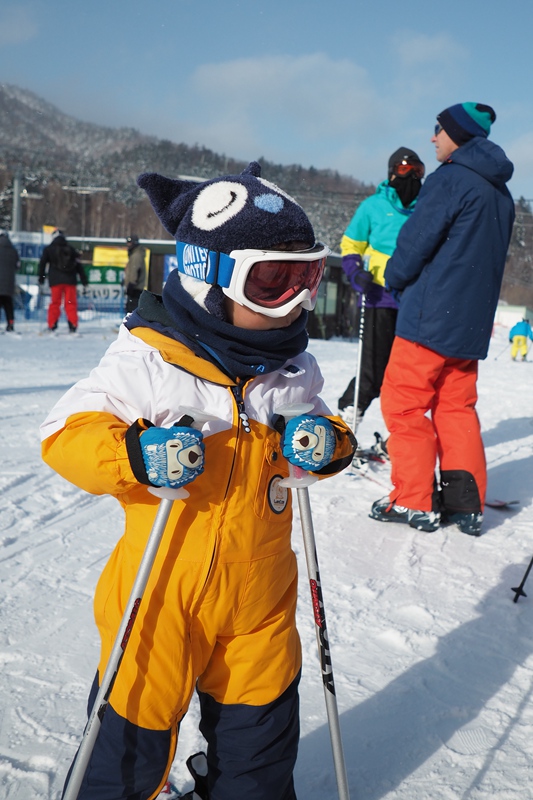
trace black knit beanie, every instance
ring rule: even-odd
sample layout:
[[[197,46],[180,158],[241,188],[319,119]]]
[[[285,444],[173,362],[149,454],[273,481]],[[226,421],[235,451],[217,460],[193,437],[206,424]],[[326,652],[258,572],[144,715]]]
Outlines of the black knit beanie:
[[[414,163],[422,163],[420,158],[416,152],[406,147],[400,147],[390,156],[388,164],[388,178],[390,179],[394,171],[394,166],[401,163],[404,161],[409,164]]]

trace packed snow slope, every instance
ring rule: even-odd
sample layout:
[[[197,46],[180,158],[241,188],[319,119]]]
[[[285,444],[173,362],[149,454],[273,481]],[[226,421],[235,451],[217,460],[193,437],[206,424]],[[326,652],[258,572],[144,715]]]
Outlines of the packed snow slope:
[[[505,800],[529,797],[533,776],[533,573],[525,589],[529,596],[514,603],[511,589],[519,584],[533,555],[532,484],[533,468],[533,364],[512,362],[506,345],[507,329],[497,327],[488,359],[480,364],[479,410],[488,461],[490,498],[521,501],[510,510],[487,509],[482,537],[473,539],[448,526],[430,534],[368,519],[369,506],[389,488],[387,466],[376,467],[366,478],[345,473],[310,488],[317,545],[351,796],[355,800]],[[112,321],[96,320],[81,322],[82,336],[41,334],[42,323],[17,321],[18,335],[0,335],[0,412],[1,416],[0,503],[0,796],[9,800],[56,800],[83,729],[87,696],[98,658],[98,638],[92,618],[92,595],[99,575],[122,529],[122,510],[113,498],[88,495],[56,475],[41,461],[38,427],[53,404],[72,383],[86,375],[115,337]],[[297,794],[301,800],[334,800],[337,795],[299,520],[296,511],[293,538],[301,573],[299,620],[304,656],[301,696],[302,739],[296,773]],[[333,409],[355,368],[358,343],[311,340],[310,347],[324,370],[324,397]],[[171,779],[184,788],[191,788],[184,758],[202,747],[196,702],[184,721]],[[376,400],[359,428],[359,438],[366,447],[373,442],[373,430],[385,431]]]

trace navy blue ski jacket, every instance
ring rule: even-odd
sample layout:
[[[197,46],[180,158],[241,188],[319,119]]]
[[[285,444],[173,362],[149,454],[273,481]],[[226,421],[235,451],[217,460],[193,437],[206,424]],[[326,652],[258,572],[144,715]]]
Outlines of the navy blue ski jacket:
[[[466,359],[484,359],[487,354],[515,214],[514,203],[506,185],[513,172],[513,165],[499,146],[481,137],[475,137],[452,153],[448,160],[426,179],[419,195],[415,209],[400,231],[396,249],[386,266],[385,279],[387,287],[402,293],[396,328],[396,335],[429,348],[447,357]]]

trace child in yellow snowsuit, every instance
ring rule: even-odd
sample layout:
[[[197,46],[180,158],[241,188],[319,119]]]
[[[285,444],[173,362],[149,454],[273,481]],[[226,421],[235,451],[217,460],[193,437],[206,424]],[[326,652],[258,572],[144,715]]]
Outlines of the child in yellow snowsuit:
[[[174,503],[80,791],[79,800],[155,799],[167,776],[174,757],[178,727],[197,687],[201,710],[201,730],[207,742],[209,800],[294,800],[293,772],[299,737],[297,690],[301,659],[295,616],[297,592],[296,560],[291,547],[291,496],[279,483],[288,475],[287,460],[324,478],[349,465],[356,444],[347,426],[327,408],[318,395],[323,383],[316,361],[307,353],[306,310],[313,308],[328,250],[316,241],[306,214],[289,196],[260,177],[260,167],[254,161],[243,173],[199,184],[145,173],[139,179],[163,225],[177,240],[178,268],[170,274],[161,298],[146,292],[96,369],[59,400],[42,427],[44,460],[67,479],[91,493],[114,495],[125,510],[126,528],[99,580],[95,598],[95,616],[101,638],[101,657],[92,697],[103,674],[159,503],[148,486],[186,487],[190,497]],[[298,403],[312,404],[312,412],[287,421],[281,436],[272,423],[278,407]],[[198,432],[179,423],[185,410],[198,409],[214,418]]]
[[[528,347],[527,343],[528,339],[533,340],[533,331],[528,320],[524,318],[512,327],[509,334],[509,340],[512,344],[511,351],[511,356],[512,360],[516,360],[516,357],[519,353],[522,361],[525,361],[528,353]]]

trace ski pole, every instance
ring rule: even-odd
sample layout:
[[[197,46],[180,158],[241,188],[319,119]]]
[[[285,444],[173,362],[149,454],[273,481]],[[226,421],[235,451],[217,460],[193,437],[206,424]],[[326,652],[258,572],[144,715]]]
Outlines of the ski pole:
[[[517,603],[519,596],[527,597],[526,593],[523,590],[524,585],[531,570],[533,566],[533,558],[532,558],[527,568],[523,578],[519,586],[511,589],[515,592],[515,596],[512,602]]]
[[[358,406],[360,390],[362,363],[362,359],[364,335],[365,312],[366,306],[366,295],[363,293],[361,297],[361,301],[359,327],[359,345],[357,358],[356,373],[354,387],[354,406],[352,430],[355,435],[358,425]]]
[[[290,477],[280,482],[279,486],[296,489],[299,507],[302,531],[314,616],[319,659],[321,666],[322,678],[339,800],[350,800],[334,680],[320,576],[308,486],[316,482],[319,478],[289,463]],[[275,413],[288,418],[307,413],[314,408],[311,404],[303,403],[279,407]]]
[[[62,800],[76,800],[109,702],[109,698],[120,667],[158,550],[164,532],[175,500],[187,498],[190,494],[183,488],[176,489],[149,486],[148,491],[161,498],[160,503],[130,594],[112,650],[101,683],[85,728],[81,742],[65,788]],[[181,424],[203,423],[215,418],[195,409],[181,409],[187,415],[180,420]]]
[[[505,348],[496,356],[495,356],[494,360],[498,360],[503,353],[507,351],[510,343],[506,343]]]

